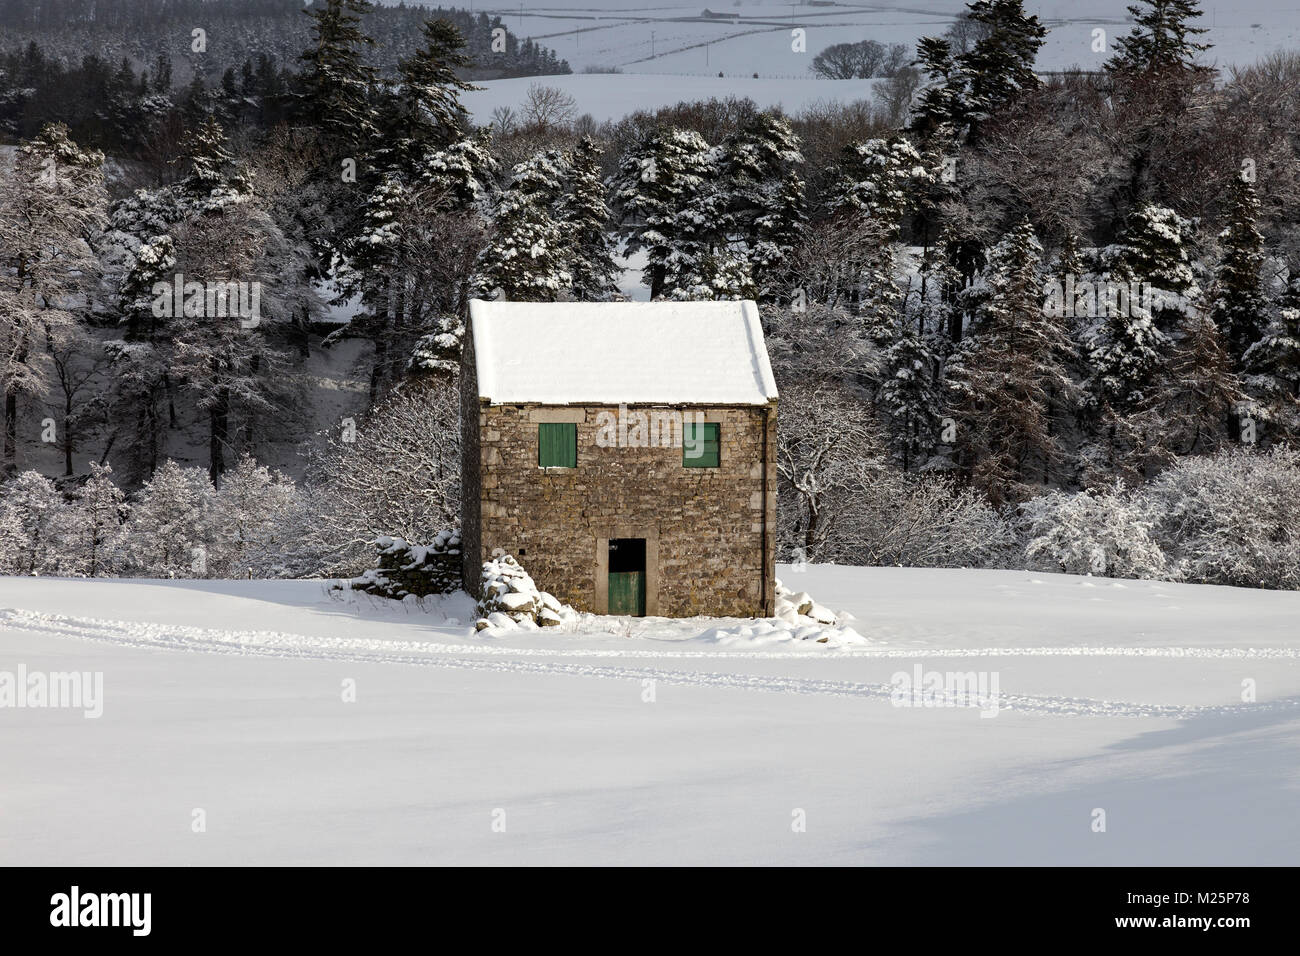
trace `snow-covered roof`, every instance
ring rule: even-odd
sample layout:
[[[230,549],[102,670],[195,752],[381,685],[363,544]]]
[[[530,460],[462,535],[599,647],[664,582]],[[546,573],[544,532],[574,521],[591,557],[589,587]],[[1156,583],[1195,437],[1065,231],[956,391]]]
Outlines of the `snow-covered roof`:
[[[490,302],[473,299],[470,308],[479,397],[493,403],[584,404],[633,404],[764,405],[778,396],[763,336],[757,307],[753,301],[569,303]]]

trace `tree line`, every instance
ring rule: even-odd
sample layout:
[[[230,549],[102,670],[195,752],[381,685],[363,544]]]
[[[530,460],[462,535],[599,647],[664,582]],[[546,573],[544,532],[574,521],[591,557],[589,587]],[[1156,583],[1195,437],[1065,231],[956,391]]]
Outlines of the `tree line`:
[[[83,481],[87,458],[111,465],[127,491],[142,489],[171,457],[178,431],[200,431],[208,480],[217,488],[235,461],[302,442],[336,442],[301,479],[338,490],[351,444],[338,428],[313,441],[306,363],[314,350],[358,346],[366,395],[357,431],[393,429],[389,402],[415,393],[442,409],[449,401],[471,296],[544,301],[619,299],[625,255],[644,261],[643,282],[655,299],[754,298],[760,302],[781,391],[782,550],[813,560],[879,560],[891,550],[864,536],[882,487],[916,506],[919,525],[1021,543],[969,552],[970,564],[1027,554],[1019,535],[1029,515],[1054,515],[1035,538],[1094,519],[1102,570],[1126,567],[1110,529],[1159,523],[1132,498],[1201,455],[1229,470],[1272,452],[1260,488],[1295,465],[1283,452],[1300,428],[1300,182],[1296,139],[1276,131],[1300,128],[1300,57],[1285,53],[1223,75],[1206,66],[1194,2],[1147,0],[1100,75],[1041,79],[1032,68],[1047,31],[1017,0],[975,0],[964,19],[979,27],[919,41],[916,64],[925,81],[911,102],[820,106],[790,117],[741,99],[687,103],[598,125],[563,94],[538,83],[518,113],[475,124],[460,103],[470,54],[463,34],[443,17],[424,22],[418,48],[386,79],[369,59],[371,6],[363,0],[328,0],[314,8],[290,117],[268,126],[213,99],[184,120],[176,172],[110,200],[101,157],[54,124],[21,145],[6,176],[1,254],[8,265],[0,359],[6,402],[3,466],[12,473],[48,418],[67,481]],[[178,274],[201,283],[260,282],[263,313],[254,328],[195,312],[159,315],[153,289]],[[400,432],[417,448],[415,474],[445,502],[451,425]],[[411,484],[390,496],[373,476],[352,486],[351,499],[388,502],[369,511],[379,535]],[[1291,525],[1272,512],[1257,520],[1272,548],[1296,548]],[[352,318],[322,339],[317,322],[326,306],[348,304]]]
[[[58,0],[36,4],[6,0],[0,6],[0,133],[28,139],[49,122],[65,122],[76,141],[121,155],[172,151],[161,159],[172,160],[181,126],[215,107],[227,124],[271,127],[293,118],[302,50],[312,41],[312,13],[323,0],[305,6],[300,0],[115,0],[111,4]],[[569,66],[550,49],[511,33],[500,17],[461,10],[376,6],[366,12],[368,35],[376,42],[365,44],[360,56],[382,76],[395,77],[400,60],[416,54],[423,22],[432,15],[453,24],[464,38],[470,59],[459,69],[466,79],[480,79],[569,73]]]

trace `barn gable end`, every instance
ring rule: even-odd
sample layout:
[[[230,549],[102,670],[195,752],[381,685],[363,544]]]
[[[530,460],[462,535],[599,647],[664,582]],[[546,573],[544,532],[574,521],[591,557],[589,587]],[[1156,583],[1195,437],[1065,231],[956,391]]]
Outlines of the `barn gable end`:
[[[465,503],[462,530],[465,586],[475,593],[481,562],[500,552],[515,554],[541,586],[569,604],[598,613],[755,616],[771,614],[774,601],[776,391],[754,303],[487,303],[473,302],[461,381]]]

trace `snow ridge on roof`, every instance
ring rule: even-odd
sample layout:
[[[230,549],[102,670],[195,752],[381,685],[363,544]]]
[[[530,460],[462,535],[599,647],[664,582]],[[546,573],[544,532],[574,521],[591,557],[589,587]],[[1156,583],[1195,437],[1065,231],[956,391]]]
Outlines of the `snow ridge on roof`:
[[[764,405],[778,397],[755,302],[751,301],[577,303],[490,302],[472,299],[470,309],[479,397],[495,404],[528,403],[559,405],[582,404],[629,404]]]

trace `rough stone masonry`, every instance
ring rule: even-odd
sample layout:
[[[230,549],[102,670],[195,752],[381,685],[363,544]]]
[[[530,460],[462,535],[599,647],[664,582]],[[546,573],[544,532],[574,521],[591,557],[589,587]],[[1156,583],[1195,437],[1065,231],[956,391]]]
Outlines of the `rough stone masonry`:
[[[679,409],[688,422],[696,412],[719,424],[720,467],[690,468],[683,466],[682,447],[603,447],[597,441],[601,412],[619,415],[619,406],[554,407],[521,405],[495,406],[466,395],[478,419],[466,430],[467,504],[463,530],[466,588],[476,587],[480,563],[499,551],[515,555],[540,585],[579,610],[605,612],[607,596],[599,586],[610,539],[645,538],[647,554],[647,613],[668,616],[762,616],[772,613],[774,572],[776,404],[764,407]],[[562,421],[577,425],[577,468],[542,468],[537,463],[538,424]],[[632,406],[627,412],[654,410]]]

